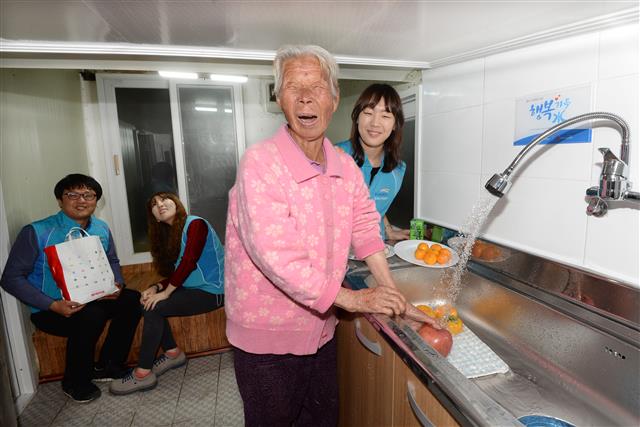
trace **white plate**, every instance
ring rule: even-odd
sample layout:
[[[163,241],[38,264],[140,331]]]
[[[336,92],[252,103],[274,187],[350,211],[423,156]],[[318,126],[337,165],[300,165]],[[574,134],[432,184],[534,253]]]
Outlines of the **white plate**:
[[[385,258],[389,258],[395,255],[394,247],[388,244],[385,244],[384,253],[385,251]],[[348,257],[351,260],[361,261],[357,258],[356,258],[354,254],[350,251]]]
[[[459,257],[456,251],[441,243],[438,243],[441,247],[449,249],[451,253],[451,257],[448,263],[444,264],[437,264],[429,265],[421,260],[416,259],[414,254],[417,248],[420,243],[426,243],[430,246],[438,242],[434,242],[425,240],[406,240],[397,243],[394,247],[395,253],[396,255],[406,261],[416,265],[432,268],[445,268],[450,267],[458,263]]]

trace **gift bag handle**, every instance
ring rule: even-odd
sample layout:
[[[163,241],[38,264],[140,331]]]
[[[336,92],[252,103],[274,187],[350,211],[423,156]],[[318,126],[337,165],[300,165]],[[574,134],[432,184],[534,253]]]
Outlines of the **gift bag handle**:
[[[71,238],[73,232],[76,231],[80,231],[81,233],[79,234],[83,234],[85,235],[81,237],[89,237],[90,235],[87,231],[80,227],[72,227],[66,235],[65,237],[65,241],[73,240],[75,240]]]

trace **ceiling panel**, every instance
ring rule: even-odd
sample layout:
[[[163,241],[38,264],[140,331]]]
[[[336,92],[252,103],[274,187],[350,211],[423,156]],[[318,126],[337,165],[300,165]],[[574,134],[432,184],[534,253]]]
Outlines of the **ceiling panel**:
[[[117,33],[111,24],[95,13],[83,3],[79,1],[10,1],[0,0],[0,34],[2,38],[23,40],[87,41],[120,42],[127,41],[123,36]]]
[[[34,40],[72,42],[124,42],[141,44],[194,46],[273,51],[285,43],[312,43],[321,45],[337,55],[431,62],[550,29],[637,6],[637,1],[498,1],[303,1],[299,0],[279,1],[191,1],[50,0],[0,0],[1,22],[0,37],[11,40]]]

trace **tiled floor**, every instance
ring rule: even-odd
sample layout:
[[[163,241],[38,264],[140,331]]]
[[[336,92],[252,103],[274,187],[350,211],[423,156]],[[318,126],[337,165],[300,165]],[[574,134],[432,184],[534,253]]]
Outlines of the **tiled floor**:
[[[38,391],[19,418],[19,425],[24,427],[61,426],[201,426],[227,427],[244,426],[243,408],[234,373],[232,352],[227,352],[222,354],[190,359],[186,366],[170,371],[161,376],[155,389],[126,396],[113,396],[108,391],[108,383],[101,383],[102,397],[88,404],[77,404],[64,395],[59,382],[46,383],[39,386]]]

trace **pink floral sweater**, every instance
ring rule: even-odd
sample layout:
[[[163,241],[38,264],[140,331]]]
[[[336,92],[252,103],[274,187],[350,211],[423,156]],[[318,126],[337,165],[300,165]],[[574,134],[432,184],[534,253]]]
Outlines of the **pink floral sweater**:
[[[359,169],[350,156],[336,150],[325,137],[324,144],[326,170],[324,174],[315,170],[287,132],[285,125],[272,137],[248,149],[241,160],[235,185],[230,191],[225,250],[225,309],[227,317],[227,336],[231,344],[245,351],[257,354],[312,354],[333,337],[336,323],[333,304],[345,276],[349,246],[353,244],[355,255],[362,258],[382,250],[384,246],[379,233],[379,217]]]

